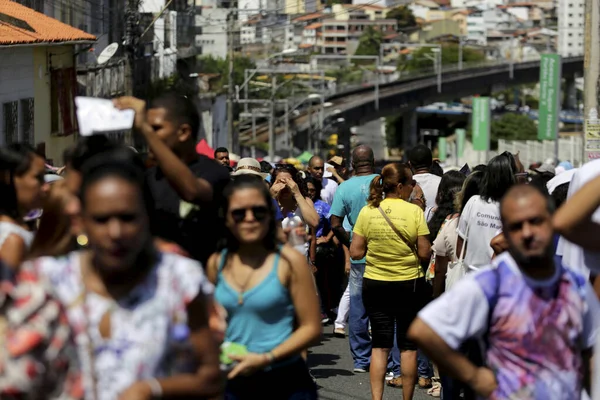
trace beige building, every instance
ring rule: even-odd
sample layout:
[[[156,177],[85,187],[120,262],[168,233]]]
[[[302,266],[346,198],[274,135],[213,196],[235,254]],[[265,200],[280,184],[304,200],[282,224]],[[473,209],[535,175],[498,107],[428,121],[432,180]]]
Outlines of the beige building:
[[[73,101],[78,89],[77,85],[75,65],[75,45],[95,43],[96,38],[92,35],[72,27],[17,3],[8,1],[0,1],[0,14],[6,16],[0,26],[0,117],[0,144],[8,144],[16,142],[24,142],[34,145],[45,143],[47,157],[59,164],[64,150],[73,143],[78,131]]]

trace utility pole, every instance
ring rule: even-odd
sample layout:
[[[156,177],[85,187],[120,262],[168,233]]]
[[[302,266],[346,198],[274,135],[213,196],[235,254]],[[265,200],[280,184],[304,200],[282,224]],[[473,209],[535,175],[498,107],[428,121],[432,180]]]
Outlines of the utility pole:
[[[598,88],[600,73],[600,5],[598,0],[585,0],[585,38],[584,46],[585,50],[584,61],[584,118],[594,124],[598,124]],[[586,138],[586,132],[584,132],[584,157],[583,162],[586,162],[592,154],[587,151],[592,150],[597,153],[600,149],[588,149],[589,144]]]
[[[235,18],[235,8],[232,8],[227,15],[227,27],[228,49],[228,88],[227,111],[227,123],[228,135],[227,146],[229,151],[233,152],[235,144],[234,141],[234,91],[235,88],[234,83],[234,40]]]
[[[271,93],[269,127],[269,147],[268,154],[270,162],[274,162],[275,152],[275,99],[277,88],[277,75],[273,75],[271,85]]]
[[[458,69],[460,72],[463,68],[463,44],[464,44],[463,40],[463,36],[459,36],[459,40],[458,65]]]
[[[135,63],[137,48],[139,41],[138,23],[139,21],[139,0],[128,0],[126,5],[125,16],[125,30],[124,34],[125,50],[125,94],[130,96],[135,94]]]

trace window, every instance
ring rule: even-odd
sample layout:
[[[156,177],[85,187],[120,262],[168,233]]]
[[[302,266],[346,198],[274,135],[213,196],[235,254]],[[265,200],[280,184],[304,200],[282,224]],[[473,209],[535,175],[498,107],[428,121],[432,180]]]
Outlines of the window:
[[[34,134],[34,98],[29,98],[20,100],[20,113],[21,135],[21,141],[29,144],[33,146],[35,141]]]
[[[3,104],[3,122],[4,144],[8,145],[19,141],[18,134],[18,101],[11,101]]]

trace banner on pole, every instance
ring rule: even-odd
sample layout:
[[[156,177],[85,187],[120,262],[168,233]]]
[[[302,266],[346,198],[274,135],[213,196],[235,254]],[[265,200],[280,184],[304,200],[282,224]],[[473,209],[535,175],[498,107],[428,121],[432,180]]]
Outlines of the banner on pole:
[[[472,115],[472,131],[473,149],[479,151],[488,151],[490,146],[490,128],[491,122],[490,105],[490,101],[489,97],[478,97],[473,98]]]
[[[446,161],[447,155],[447,142],[445,137],[440,137],[438,140],[438,146],[439,160],[443,162]]]
[[[538,125],[538,140],[556,140],[558,136],[559,109],[561,81],[561,57],[557,54],[542,54],[540,62],[540,95]]]
[[[466,137],[466,130],[464,129],[456,129],[455,131],[457,147],[457,156],[459,159],[463,157],[465,145]]]

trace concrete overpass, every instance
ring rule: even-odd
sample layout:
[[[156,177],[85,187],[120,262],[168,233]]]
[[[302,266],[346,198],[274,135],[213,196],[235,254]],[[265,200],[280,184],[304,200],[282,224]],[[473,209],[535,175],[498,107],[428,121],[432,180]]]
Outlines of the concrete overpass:
[[[334,105],[324,110],[324,118],[332,117],[335,110],[340,111],[334,118],[344,117],[346,128],[362,124],[383,116],[404,114],[403,141],[407,147],[417,142],[415,108],[438,101],[448,101],[472,95],[487,95],[511,86],[535,82],[539,81],[539,60],[513,64],[513,78],[510,79],[510,64],[505,63],[466,68],[460,71],[444,71],[442,75],[442,91],[438,94],[437,79],[436,75],[404,79],[380,85],[379,90],[379,109],[375,108],[375,100],[374,86],[369,86],[329,96],[325,100]],[[562,76],[567,78],[583,72],[583,57],[572,57],[562,59]],[[299,134],[308,130],[309,113],[305,112],[290,120],[290,129]],[[257,141],[264,142],[268,141],[268,130],[267,123],[257,127]],[[240,132],[240,142],[243,146],[251,137],[251,131]],[[318,119],[318,110],[313,110],[313,122]],[[345,143],[349,148],[349,135],[345,135]],[[280,135],[283,130],[278,128],[276,134]]]

